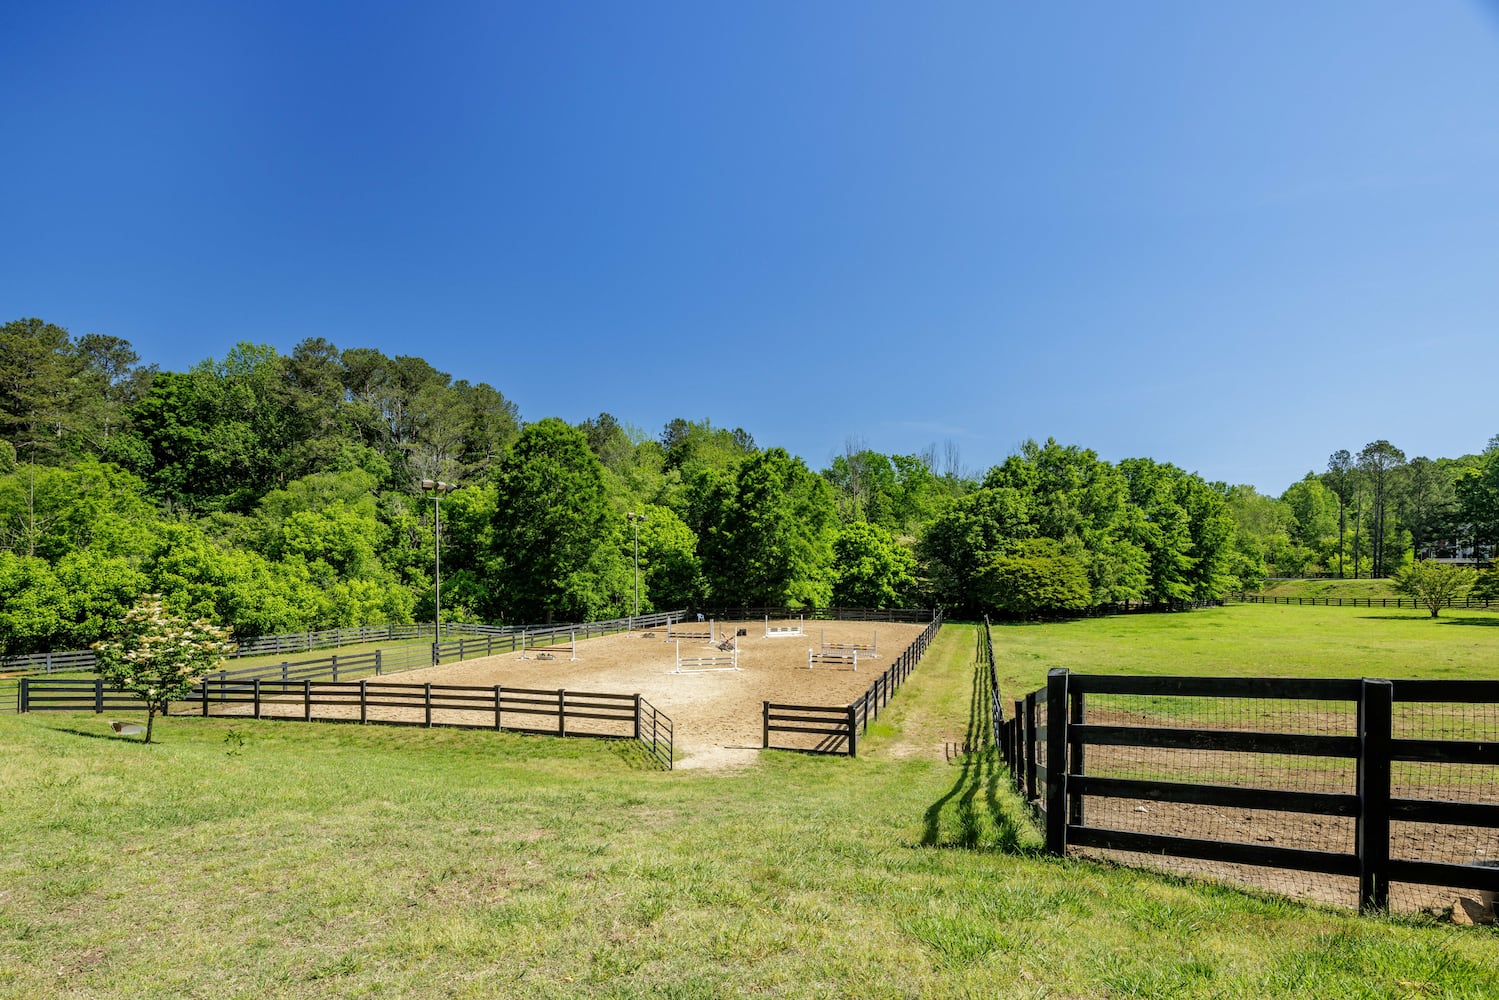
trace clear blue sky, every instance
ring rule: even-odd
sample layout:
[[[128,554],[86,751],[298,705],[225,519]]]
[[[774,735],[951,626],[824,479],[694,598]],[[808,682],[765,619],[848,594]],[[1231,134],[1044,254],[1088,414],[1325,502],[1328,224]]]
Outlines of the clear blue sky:
[[[1089,446],[1111,461],[1140,454],[1276,494],[1338,449],[1385,437],[1413,456],[1475,453],[1499,428],[1499,8],[1476,0],[1000,3],[751,2],[335,4],[8,1],[0,9],[0,321],[27,316],[130,339],[145,360],[178,370],[248,339],[286,351],[306,336],[422,357],[455,377],[494,384],[530,419],[580,420],[604,410],[654,433],[675,415],[744,428],[822,468],[851,436],[887,453],[953,440],[970,469],[984,470],[1030,436]]]

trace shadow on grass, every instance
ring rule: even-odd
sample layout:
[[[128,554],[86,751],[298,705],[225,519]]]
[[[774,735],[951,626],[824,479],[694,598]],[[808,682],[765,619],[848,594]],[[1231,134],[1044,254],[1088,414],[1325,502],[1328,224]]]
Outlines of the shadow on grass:
[[[107,732],[95,732],[67,726],[49,726],[48,728],[55,732],[68,734],[87,738],[145,746],[144,740],[137,736],[128,736]]]
[[[957,777],[951,788],[927,808],[924,815],[922,846],[973,849],[996,849],[1010,853],[1029,853],[1032,849],[1024,844],[1030,828],[1029,819],[1017,815],[1000,790],[1009,783],[1008,771],[992,740],[989,727],[989,688],[982,661],[976,661],[973,668],[969,712]]]
[[[1465,626],[1499,627],[1499,616],[1471,617],[1438,617],[1434,620],[1429,611],[1414,609],[1404,614],[1363,615],[1358,617],[1363,620],[1394,621],[1416,623],[1423,623],[1435,620],[1438,624]]]

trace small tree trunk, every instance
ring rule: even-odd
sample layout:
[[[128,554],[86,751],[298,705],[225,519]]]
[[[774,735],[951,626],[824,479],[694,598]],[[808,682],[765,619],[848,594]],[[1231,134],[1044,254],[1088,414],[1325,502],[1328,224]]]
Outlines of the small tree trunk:
[[[152,743],[152,731],[156,707],[154,703],[148,703],[148,720],[143,742],[147,744]]]

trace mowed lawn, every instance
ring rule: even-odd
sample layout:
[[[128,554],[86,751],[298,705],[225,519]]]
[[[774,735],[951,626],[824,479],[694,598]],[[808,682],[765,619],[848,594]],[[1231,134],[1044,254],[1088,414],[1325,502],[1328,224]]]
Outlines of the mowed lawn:
[[[1057,623],[994,626],[993,634],[1003,696],[1019,696],[1043,687],[1048,669],[1064,667],[1076,672],[1121,674],[1306,677],[1352,677],[1460,679],[1499,679],[1499,610],[1444,610],[1435,620],[1421,610],[1240,604],[1175,614],[1122,616]]]
[[[629,745],[475,732],[183,718],[158,723],[159,746],[113,738],[96,715],[0,715],[0,996],[7,997],[905,997],[1499,997],[1499,934],[1413,919],[1376,919],[1104,866],[1042,858],[990,752],[946,760],[931,742],[980,738],[985,728],[972,627],[948,626],[853,760],[770,752],[748,770],[719,773],[653,771]],[[1140,645],[1154,620],[1165,651],[1193,642],[1177,628],[1194,623],[1206,638],[1253,608],[1120,622]],[[1023,648],[1013,637],[1073,634],[1068,655],[1108,647],[1109,620],[995,632],[1011,662]],[[1046,666],[1023,657],[1011,683],[1042,677]],[[1460,638],[1486,629],[1436,629]]]

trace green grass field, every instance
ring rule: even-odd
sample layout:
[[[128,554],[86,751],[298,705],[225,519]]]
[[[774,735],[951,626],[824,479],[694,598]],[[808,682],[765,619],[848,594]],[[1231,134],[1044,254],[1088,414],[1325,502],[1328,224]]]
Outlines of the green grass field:
[[[1341,579],[1291,580],[1268,581],[1259,593],[1266,596],[1285,597],[1348,599],[1383,598],[1394,598],[1402,596],[1395,589],[1392,581],[1385,578],[1375,579]]]
[[[1372,918],[1107,866],[1045,859],[990,753],[970,754],[949,765],[934,743],[982,737],[985,725],[971,626],[945,626],[924,662],[862,744],[859,760],[769,752],[748,771],[657,773],[625,744],[458,731],[176,718],[158,723],[159,746],[113,738],[96,715],[0,715],[0,997],[826,997],[1499,997],[1499,934],[1412,918]],[[1011,685],[1037,680],[1051,664],[1084,668],[1083,653],[1136,646],[1126,659],[1173,673],[1178,648],[1200,645],[1271,645],[1252,613],[1274,623],[1276,608],[1237,609],[996,630]],[[1458,642],[1499,631],[1434,626],[1429,642]],[[1375,619],[1366,636],[1378,649],[1400,626]],[[1235,663],[1226,651],[1204,662]]]
[[[1421,610],[1265,605],[1233,605],[1172,615],[1136,615],[1043,624],[994,626],[993,633],[1002,692],[1008,698],[1044,687],[1047,670],[1061,666],[1077,672],[1170,675],[1432,678],[1436,679],[1499,678],[1499,611],[1444,610],[1438,619]]]

